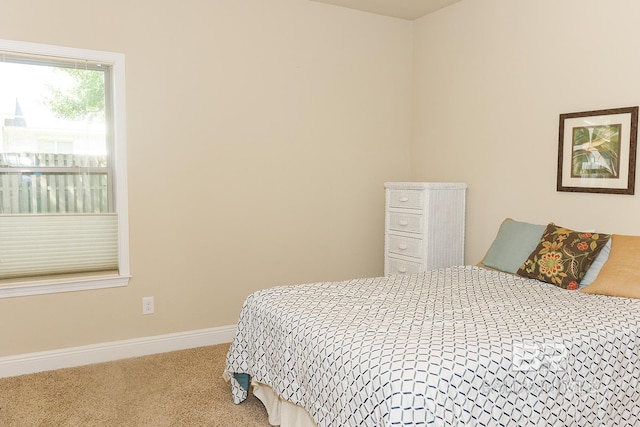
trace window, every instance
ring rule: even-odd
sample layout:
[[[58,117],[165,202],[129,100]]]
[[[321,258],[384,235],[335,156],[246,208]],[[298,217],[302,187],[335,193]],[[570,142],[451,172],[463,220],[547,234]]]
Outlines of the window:
[[[115,53],[76,49],[47,45],[0,40],[0,243],[0,298],[128,285],[129,265],[124,96],[124,55]]]

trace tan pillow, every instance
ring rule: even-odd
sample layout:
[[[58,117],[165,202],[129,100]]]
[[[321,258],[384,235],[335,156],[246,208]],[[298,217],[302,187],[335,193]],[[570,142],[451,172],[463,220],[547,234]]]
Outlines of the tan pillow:
[[[580,290],[580,292],[640,299],[640,236],[619,235],[615,234],[612,236],[611,249],[608,259],[600,271],[597,277],[592,284]]]

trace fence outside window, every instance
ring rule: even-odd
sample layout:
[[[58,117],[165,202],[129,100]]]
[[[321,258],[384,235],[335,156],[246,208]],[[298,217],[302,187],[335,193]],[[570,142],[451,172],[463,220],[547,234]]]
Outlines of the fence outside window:
[[[0,214],[48,214],[71,213],[103,213],[112,212],[110,192],[110,175],[105,155],[50,154],[40,153],[2,153],[0,157]]]

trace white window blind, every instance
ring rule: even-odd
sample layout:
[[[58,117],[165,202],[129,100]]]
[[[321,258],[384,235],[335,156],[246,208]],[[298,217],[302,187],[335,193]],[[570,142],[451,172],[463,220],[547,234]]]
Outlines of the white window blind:
[[[27,215],[3,216],[0,221],[0,277],[5,279],[85,272],[118,271],[117,236],[117,215],[113,214],[103,215]]]

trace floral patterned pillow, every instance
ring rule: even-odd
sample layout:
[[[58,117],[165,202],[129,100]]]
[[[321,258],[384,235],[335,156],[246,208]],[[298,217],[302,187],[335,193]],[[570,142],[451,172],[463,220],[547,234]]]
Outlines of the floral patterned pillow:
[[[520,267],[517,272],[518,275],[539,280],[550,283],[565,289],[577,289],[580,282],[596,257],[611,237],[607,234],[584,232],[578,232],[550,223],[546,228],[537,247]]]

